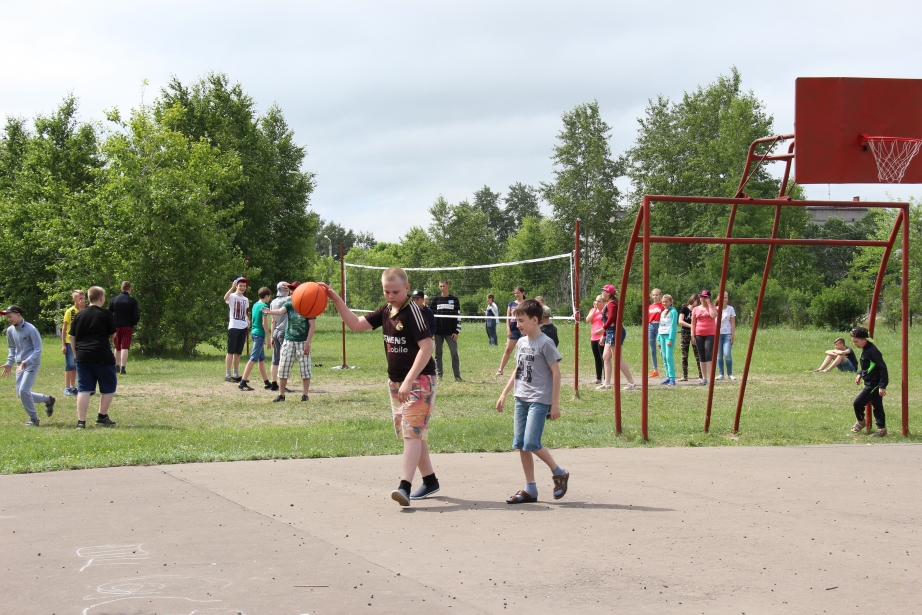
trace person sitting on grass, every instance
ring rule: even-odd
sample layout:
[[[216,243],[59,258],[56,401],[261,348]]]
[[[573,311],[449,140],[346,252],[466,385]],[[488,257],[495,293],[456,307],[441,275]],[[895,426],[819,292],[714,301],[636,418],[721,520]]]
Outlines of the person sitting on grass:
[[[845,372],[856,372],[858,368],[858,360],[855,354],[851,348],[846,346],[844,338],[837,338],[834,342],[834,349],[825,351],[826,356],[820,367],[810,371],[815,372],[828,372],[835,368]]]
[[[251,313],[252,320],[251,333],[253,343],[251,355],[246,365],[238,389],[245,391],[254,391],[249,385],[249,376],[254,366],[258,365],[266,390],[271,390],[271,386],[265,366],[265,351],[271,347],[271,342],[267,340],[268,316],[262,312],[264,308],[269,308],[271,291],[268,287],[261,287],[258,292],[259,301],[254,304]]]
[[[858,433],[866,427],[865,418],[865,408],[870,403],[873,409],[873,414],[878,430],[870,437],[883,437],[887,435],[886,422],[882,398],[886,395],[886,388],[888,384],[888,371],[879,349],[875,345],[866,328],[858,327],[851,332],[852,343],[858,348],[862,349],[860,360],[860,370],[856,376],[855,383],[859,384],[864,379],[864,388],[855,399],[853,405],[857,421],[852,429],[852,433]]]
[[[551,470],[554,484],[553,499],[561,499],[567,493],[569,473],[556,463],[548,450],[542,446],[541,441],[546,419],[555,420],[560,417],[560,371],[558,363],[563,358],[550,338],[541,332],[539,323],[543,315],[543,307],[535,300],[524,300],[515,309],[514,314],[521,337],[517,343],[517,367],[496,403],[497,412],[502,412],[507,394],[514,388],[514,430],[512,448],[519,450],[526,481],[525,488],[505,500],[509,504],[531,503],[539,500],[534,468],[534,455],[545,462]]]
[[[337,293],[326,284],[319,284],[334,304],[346,326],[352,331],[364,331],[381,328],[383,332],[391,407],[396,435],[403,440],[401,479],[398,488],[391,493],[391,498],[401,506],[410,506],[410,500],[424,499],[440,491],[440,487],[431,462],[428,444],[428,434],[436,393],[436,366],[432,358],[434,343],[427,319],[418,305],[409,299],[410,287],[406,272],[397,266],[384,271],[381,278],[382,288],[386,303],[373,312],[360,317],[352,312]],[[413,493],[411,483],[418,468],[422,477],[423,485]]]

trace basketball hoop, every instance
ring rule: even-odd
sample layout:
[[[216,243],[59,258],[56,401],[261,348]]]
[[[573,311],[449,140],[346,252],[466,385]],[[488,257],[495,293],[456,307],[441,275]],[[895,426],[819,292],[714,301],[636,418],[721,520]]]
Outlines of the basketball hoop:
[[[893,183],[900,183],[911,160],[919,151],[922,144],[922,139],[897,137],[873,136],[861,134],[861,144],[872,151],[877,165],[879,181]]]

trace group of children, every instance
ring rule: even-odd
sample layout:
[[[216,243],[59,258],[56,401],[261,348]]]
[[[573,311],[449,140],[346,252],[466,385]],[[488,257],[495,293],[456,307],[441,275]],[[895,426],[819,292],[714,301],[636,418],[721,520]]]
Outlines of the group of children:
[[[382,328],[388,376],[388,386],[395,432],[404,444],[400,482],[390,495],[400,506],[409,506],[412,501],[427,498],[440,490],[429,452],[428,433],[436,396],[437,380],[433,351],[432,324],[423,307],[411,298],[410,285],[405,270],[396,267],[385,270],[381,278],[385,304],[369,314],[358,316],[349,309],[341,297],[327,284],[320,285],[333,303],[346,326],[353,332]],[[548,465],[552,474],[554,499],[561,499],[567,493],[569,473],[558,465],[541,442],[546,419],[555,420],[560,417],[560,377],[559,362],[562,358],[554,342],[540,330],[545,308],[537,301],[522,299],[513,310],[515,328],[520,334],[516,341],[516,368],[496,404],[496,410],[502,413],[506,396],[512,390],[515,398],[513,437],[512,448],[519,450],[526,486],[505,500],[511,505],[538,501],[538,491],[534,473],[534,455]],[[418,469],[422,478],[422,485],[414,491],[411,483]]]

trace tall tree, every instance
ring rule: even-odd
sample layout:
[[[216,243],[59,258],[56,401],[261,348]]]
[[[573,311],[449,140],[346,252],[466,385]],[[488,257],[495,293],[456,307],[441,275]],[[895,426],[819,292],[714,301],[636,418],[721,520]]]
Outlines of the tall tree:
[[[517,232],[526,218],[541,218],[542,216],[539,205],[539,191],[532,186],[517,182],[509,186],[504,201],[504,216],[506,224],[507,237]]]
[[[475,192],[473,205],[486,216],[488,236],[492,236],[497,246],[503,245],[508,235],[508,230],[504,214],[500,206],[502,195],[491,190],[488,186],[484,185],[481,189]]]
[[[194,141],[203,139],[224,152],[234,152],[239,156],[243,173],[242,180],[215,197],[215,207],[233,209],[240,205],[235,218],[244,224],[234,228],[233,243],[242,253],[249,256],[251,265],[261,269],[266,283],[306,275],[316,257],[315,236],[320,220],[308,210],[310,196],[314,187],[314,173],[302,169],[306,149],[297,144],[279,106],[272,105],[262,117],[257,115],[255,102],[238,83],[232,84],[224,73],[210,73],[189,87],[174,77],[164,89],[154,107],[156,117]],[[186,110],[186,114],[166,114],[177,104]]]
[[[552,158],[554,165],[554,182],[541,184],[541,195],[552,205],[555,219],[569,234],[573,235],[576,219],[581,219],[581,230],[587,241],[583,262],[587,272],[593,272],[606,252],[618,252],[619,246],[615,229],[620,217],[620,193],[615,183],[618,176],[622,174],[622,165],[612,158],[609,143],[611,128],[602,120],[597,101],[578,105],[562,117],[564,127],[559,133]]]
[[[355,232],[351,229],[346,229],[337,223],[320,219],[319,228],[315,237],[315,248],[318,254],[325,257],[331,251],[334,260],[339,260],[339,247],[341,243],[344,248],[344,254],[349,252],[355,246],[367,249],[373,248],[377,242],[371,232]]]

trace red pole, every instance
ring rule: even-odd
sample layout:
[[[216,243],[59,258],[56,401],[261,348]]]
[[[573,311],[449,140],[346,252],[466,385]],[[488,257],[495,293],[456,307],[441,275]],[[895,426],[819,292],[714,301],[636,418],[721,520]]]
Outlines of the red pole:
[[[339,251],[340,255],[341,281],[341,292],[344,299],[346,295],[345,269],[344,266],[344,246],[341,242]],[[341,334],[342,338],[342,369],[348,369],[346,354],[346,327],[344,321],[342,323],[342,330]]]
[[[722,270],[717,301],[717,314],[715,328],[715,341],[712,353],[710,374],[708,376],[708,394],[705,425],[704,429],[705,433],[709,432],[713,398],[714,382],[714,375],[716,372],[716,359],[719,341],[720,341],[720,329],[723,307],[723,296],[725,291],[731,245],[729,243],[725,245],[725,249],[722,266]],[[728,239],[732,236],[733,227],[738,204],[734,203],[731,208],[726,235]]]
[[[904,203],[902,212],[904,221],[903,227],[901,259],[902,263],[902,326],[901,347],[902,357],[901,374],[902,380],[901,384],[902,406],[902,427],[901,432],[903,436],[908,436],[908,377],[909,373],[908,366],[908,329],[910,324],[909,301],[908,287],[910,278],[909,265],[910,246],[909,241],[911,222],[909,205]]]
[[[581,318],[579,308],[580,301],[579,282],[580,260],[580,220],[576,218],[575,225],[575,242],[574,283],[573,295],[574,297],[574,352],[574,392],[577,399],[579,398],[579,335]]]
[[[622,356],[621,330],[623,321],[624,301],[626,294],[633,257],[643,216],[643,204],[638,211],[629,241],[621,282],[619,290],[621,294],[619,299],[615,325],[616,331],[615,338],[616,342],[612,359],[613,363],[613,371],[612,375],[614,398],[614,407],[616,434],[620,435],[622,431],[622,423],[620,386],[613,383],[620,380],[620,367]],[[644,196],[644,203],[648,203],[647,196]]]
[[[868,329],[870,337],[874,336],[876,321],[876,314],[878,309],[880,296],[887,266],[889,263],[890,255],[902,222],[904,218],[904,211],[901,209],[896,219],[887,243],[881,262],[875,284],[870,311],[868,325]],[[872,407],[870,403],[866,405],[865,414],[865,420],[867,433],[871,431]]]
[[[641,334],[642,338],[641,401],[641,431],[644,442],[648,439],[648,378],[649,344],[647,344],[649,311],[646,307],[646,299],[649,295],[650,230],[651,206],[649,200],[644,200],[643,207],[644,224],[643,245],[642,275],[643,301]],[[616,342],[620,339],[616,332]]]
[[[769,245],[767,257],[752,325],[752,331],[748,345],[738,400],[734,424],[734,433],[739,432],[741,413],[753,351],[757,334],[765,292],[772,264],[775,245]],[[778,206],[775,213],[771,237],[773,238],[777,236],[782,208]]]

